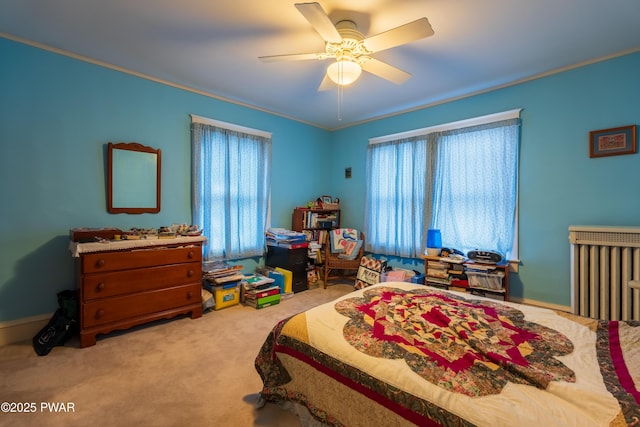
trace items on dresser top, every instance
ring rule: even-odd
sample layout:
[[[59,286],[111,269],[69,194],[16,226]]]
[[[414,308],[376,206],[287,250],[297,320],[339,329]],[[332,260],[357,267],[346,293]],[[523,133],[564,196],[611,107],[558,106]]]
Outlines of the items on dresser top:
[[[196,225],[178,224],[175,223],[170,226],[162,226],[158,228],[131,228],[125,231],[114,227],[96,228],[87,228],[85,227],[70,229],[70,241],[79,243],[102,242],[112,240],[142,240],[171,239],[182,236],[198,236],[202,235],[203,230]]]
[[[195,243],[201,243],[207,240],[205,236],[180,236],[170,241],[154,240],[106,240],[95,242],[89,242],[85,243],[77,242],[69,242],[69,249],[74,257],[78,257],[84,253],[101,252],[122,250],[169,245],[177,245]]]

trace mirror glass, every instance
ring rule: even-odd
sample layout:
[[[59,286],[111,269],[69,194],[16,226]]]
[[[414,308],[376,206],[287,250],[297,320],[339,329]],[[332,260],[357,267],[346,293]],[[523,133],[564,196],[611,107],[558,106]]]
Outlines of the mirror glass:
[[[149,147],[136,143],[110,143],[108,145],[108,169],[107,208],[109,213],[156,213],[160,212],[161,150]]]

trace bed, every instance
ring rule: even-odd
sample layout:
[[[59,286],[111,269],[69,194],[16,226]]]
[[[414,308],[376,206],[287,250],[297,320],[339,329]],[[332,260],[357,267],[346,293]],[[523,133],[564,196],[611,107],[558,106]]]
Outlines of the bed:
[[[402,282],[386,282],[352,292],[332,302],[321,305],[281,321],[272,329],[255,360],[255,366],[263,382],[261,397],[268,402],[288,402],[306,408],[316,422],[336,426],[402,426],[406,425],[437,426],[601,426],[640,425],[640,321],[599,321],[545,309]]]

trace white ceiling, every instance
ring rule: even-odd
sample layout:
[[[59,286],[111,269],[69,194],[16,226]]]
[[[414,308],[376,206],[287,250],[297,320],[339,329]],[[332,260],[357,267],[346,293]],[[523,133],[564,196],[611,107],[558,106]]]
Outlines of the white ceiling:
[[[340,118],[337,88],[324,92],[317,91],[329,61],[262,63],[258,56],[324,51],[324,41],[294,6],[293,0],[0,0],[0,35],[21,41],[32,42],[154,78],[329,129],[336,129],[352,124],[491,89],[551,72],[617,55],[640,50],[640,0],[318,0],[333,21],[350,18],[365,36],[373,35],[426,16],[436,34],[430,37],[378,53],[374,57],[411,73],[413,77],[400,86],[366,73],[353,85],[344,90]]]

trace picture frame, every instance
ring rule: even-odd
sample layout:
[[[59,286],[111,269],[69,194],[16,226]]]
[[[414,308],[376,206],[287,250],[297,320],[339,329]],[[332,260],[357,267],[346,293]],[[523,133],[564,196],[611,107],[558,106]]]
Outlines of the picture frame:
[[[636,125],[629,125],[620,127],[591,131],[589,135],[589,152],[590,158],[629,154],[633,154],[637,152],[636,130]]]
[[[323,195],[322,198],[322,202],[325,203],[330,203],[328,204],[332,203],[332,197],[330,196]]]

